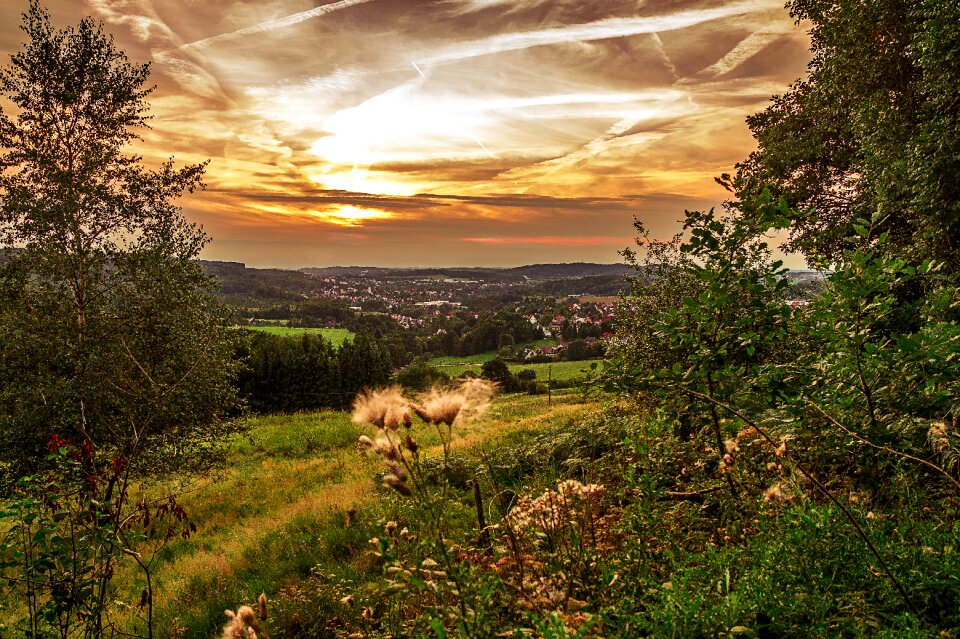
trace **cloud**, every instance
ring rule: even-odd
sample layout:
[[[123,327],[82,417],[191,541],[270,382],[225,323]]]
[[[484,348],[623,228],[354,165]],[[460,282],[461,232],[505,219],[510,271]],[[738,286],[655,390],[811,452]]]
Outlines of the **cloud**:
[[[779,1],[769,0],[746,0],[719,7],[687,10],[658,16],[624,17],[609,18],[588,23],[563,26],[530,31],[499,34],[483,39],[457,44],[415,60],[422,66],[449,63],[476,57],[541,46],[574,42],[585,42],[677,30],[713,20],[731,17],[779,5]]]
[[[206,98],[223,97],[223,91],[218,80],[206,70],[202,62],[191,56],[181,53],[176,50],[182,43],[179,38],[159,16],[150,0],[87,0],[88,4],[97,14],[110,23],[127,26],[135,37],[149,45],[153,58],[183,89]]]
[[[227,42],[262,33],[294,26],[301,23],[342,9],[346,9],[372,0],[340,0],[309,10],[300,12],[279,18],[267,21],[228,33],[221,34],[186,44],[180,48],[185,50],[190,49],[196,50],[207,48],[220,43]]]
[[[153,120],[135,149],[154,165],[174,152],[185,162],[211,160],[206,177],[211,189],[182,199],[188,215],[217,239],[206,255],[264,265],[308,265],[322,263],[472,264],[581,259],[616,261],[617,238],[629,245],[634,214],[671,236],[684,208],[714,206],[726,195],[711,179],[745,157],[755,145],[743,121],[806,69],[806,41],[778,0],[611,0],[595,3],[572,0],[246,0],[87,0],[50,4],[57,24],[74,23],[85,9],[109,22],[119,45],[134,59],[153,58],[157,89],[151,96]],[[12,7],[27,0],[15,0],[1,10],[0,49],[13,51],[20,42]]]
[[[729,73],[772,43],[786,34],[781,31],[771,31],[763,30],[752,33],[741,41],[730,51],[721,58],[697,74],[697,78],[722,76]]]

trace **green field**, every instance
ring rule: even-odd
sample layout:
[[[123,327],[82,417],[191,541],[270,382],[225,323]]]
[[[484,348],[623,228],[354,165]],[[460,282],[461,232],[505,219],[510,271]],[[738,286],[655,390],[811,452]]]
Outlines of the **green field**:
[[[285,337],[294,337],[306,334],[311,334],[320,335],[336,346],[342,344],[344,341],[353,339],[354,333],[346,329],[308,328],[304,328],[281,326],[248,326],[247,329]]]
[[[383,464],[357,453],[356,444],[359,433],[374,434],[372,428],[355,425],[347,412],[327,412],[250,418],[250,433],[233,439],[225,466],[212,478],[202,479],[181,497],[198,531],[189,539],[175,539],[158,553],[154,570],[157,638],[214,636],[225,621],[223,610],[251,600],[264,590],[272,601],[283,595],[295,599],[297,588],[309,584],[312,574],[362,581],[377,579],[365,551],[368,539],[380,530],[375,523],[385,517],[377,473]],[[557,427],[589,411],[594,405],[584,404],[577,393],[558,393],[548,407],[546,396],[512,395],[498,398],[483,419],[457,427],[454,448],[463,454],[548,427]],[[432,457],[440,454],[436,432],[422,424],[412,431]],[[131,583],[125,597],[136,599],[140,587],[137,573],[129,566],[118,574],[118,583]],[[348,510],[357,509],[356,524],[346,528],[344,519]],[[0,609],[0,625],[9,620]]]
[[[591,376],[590,364],[597,363],[597,360],[586,360],[584,361],[560,361],[552,363],[520,364],[510,364],[509,367],[512,373],[516,374],[519,370],[532,369],[537,373],[537,380],[546,382],[550,378],[557,381],[567,381],[586,378]]]
[[[537,380],[545,382],[549,379],[561,381],[581,380],[591,376],[590,366],[598,360],[586,360],[584,361],[559,361],[551,363],[510,363],[509,367],[512,373],[516,374],[519,370],[530,369],[537,373]],[[487,353],[477,355],[458,357],[440,357],[431,359],[429,363],[435,366],[441,367],[443,371],[453,376],[469,371],[479,372],[483,363],[495,358],[495,354]]]
[[[444,356],[432,358],[429,363],[434,366],[478,366],[485,362],[496,358],[496,353],[490,352],[480,354],[457,356]]]
[[[432,358],[429,363],[434,366],[453,366],[465,364],[472,364],[479,365],[487,361],[495,359],[498,354],[494,351],[470,355],[454,356],[444,356]],[[531,348],[535,349],[546,346],[555,346],[559,344],[556,339],[542,339],[536,341],[525,343],[515,347],[518,351],[527,348]]]

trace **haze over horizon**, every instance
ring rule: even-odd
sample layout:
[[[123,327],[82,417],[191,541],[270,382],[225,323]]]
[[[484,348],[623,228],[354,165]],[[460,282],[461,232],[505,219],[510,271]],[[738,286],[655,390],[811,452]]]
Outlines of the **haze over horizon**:
[[[618,251],[632,243],[634,215],[643,220],[659,238],[676,233],[685,208],[710,208],[726,197],[713,178],[730,170],[755,147],[744,120],[804,73],[809,57],[807,35],[789,17],[780,0],[680,0],[586,3],[570,0],[344,0],[322,3],[305,0],[81,0],[48,4],[56,26],[66,26],[89,14],[100,20],[133,62],[153,61],[152,127],[136,150],[154,165],[174,154],[179,163],[210,160],[206,190],[181,201],[188,218],[203,225],[214,241],[203,253],[204,259],[242,262],[252,267],[369,266],[515,266],[534,263],[619,262]],[[0,65],[19,47],[24,35],[18,27],[27,0],[6,0],[0,9]]]

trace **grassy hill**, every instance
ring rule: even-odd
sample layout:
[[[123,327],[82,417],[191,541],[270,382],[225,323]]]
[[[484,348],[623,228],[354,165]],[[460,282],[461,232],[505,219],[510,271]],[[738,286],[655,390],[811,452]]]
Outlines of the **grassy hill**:
[[[222,611],[253,600],[263,590],[271,600],[272,613],[291,625],[293,616],[306,614],[299,607],[321,581],[375,582],[381,573],[366,554],[369,538],[382,533],[380,522],[393,508],[382,500],[378,463],[357,454],[357,437],[368,429],[353,424],[347,412],[321,413],[251,418],[249,435],[233,441],[227,462],[221,471],[190,486],[181,498],[198,531],[188,539],[176,539],[159,552],[155,570],[157,637],[212,637],[226,620]],[[549,408],[545,398],[518,395],[499,398],[483,418],[458,430],[454,445],[457,454],[471,459],[507,440],[526,437],[545,428],[558,427],[589,410],[577,394],[555,395]],[[439,454],[437,437],[424,430],[418,436],[431,455]],[[139,590],[127,592],[130,601],[138,597]]]

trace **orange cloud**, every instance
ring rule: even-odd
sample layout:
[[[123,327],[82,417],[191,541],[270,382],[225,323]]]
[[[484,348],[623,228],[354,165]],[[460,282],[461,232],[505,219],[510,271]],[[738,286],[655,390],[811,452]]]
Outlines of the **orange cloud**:
[[[179,162],[210,161],[206,178],[210,190],[183,198],[186,214],[214,237],[204,257],[242,261],[255,266],[303,266],[335,264],[517,265],[532,260],[529,247],[536,247],[536,260],[618,261],[616,249],[631,244],[634,214],[664,238],[676,231],[685,207],[707,208],[726,196],[711,178],[729,170],[755,147],[743,117],[764,108],[770,97],[806,71],[808,39],[777,0],[677,0],[643,3],[632,0],[326,0],[323,4],[301,0],[186,2],[182,0],[82,0],[49,3],[57,26],[74,23],[86,12],[99,18],[134,62],[152,61],[152,126],[134,148],[152,167],[174,154]],[[0,2],[0,52],[18,51],[24,37],[17,27],[28,0]]]
[[[596,246],[622,246],[624,242],[624,236],[607,236],[575,237],[549,236],[528,236],[524,237],[470,237],[462,238],[465,242],[500,245],[544,245],[577,247]]]

